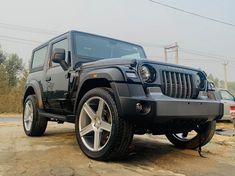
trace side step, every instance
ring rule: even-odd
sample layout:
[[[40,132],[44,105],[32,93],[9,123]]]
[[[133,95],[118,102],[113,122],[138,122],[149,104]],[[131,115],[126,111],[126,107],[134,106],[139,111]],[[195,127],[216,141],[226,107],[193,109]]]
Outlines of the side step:
[[[40,110],[39,109],[39,114],[40,116],[55,120],[60,121],[72,123],[75,123],[75,115],[63,115],[50,113]]]

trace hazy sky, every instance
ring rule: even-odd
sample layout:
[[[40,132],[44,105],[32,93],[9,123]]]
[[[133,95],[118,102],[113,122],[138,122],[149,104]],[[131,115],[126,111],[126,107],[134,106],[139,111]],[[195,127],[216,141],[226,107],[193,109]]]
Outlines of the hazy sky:
[[[0,43],[3,49],[9,52],[14,52],[24,59],[25,64],[29,61],[31,54],[31,50],[41,43],[46,41],[60,33],[73,29],[107,36],[138,43],[144,46],[148,56],[156,60],[163,61],[163,49],[160,45],[168,45],[178,41],[180,47],[179,58],[180,64],[204,69],[208,73],[212,73],[221,79],[224,77],[223,67],[222,63],[226,60],[234,60],[229,62],[228,71],[228,77],[229,81],[235,81],[235,31],[235,27],[220,24],[196,17],[185,14],[153,3],[147,0],[49,0],[0,0]],[[235,0],[230,0],[223,1],[219,0],[158,0],[158,1],[190,11],[235,24]],[[196,56],[199,55],[213,55],[217,58],[215,59],[204,56]],[[12,39],[12,37],[24,39],[25,41]],[[169,53],[170,58],[174,57],[174,53]],[[5,24],[11,24],[17,26],[10,26]],[[173,58],[168,62],[174,62]],[[31,28],[19,27],[26,26]]]

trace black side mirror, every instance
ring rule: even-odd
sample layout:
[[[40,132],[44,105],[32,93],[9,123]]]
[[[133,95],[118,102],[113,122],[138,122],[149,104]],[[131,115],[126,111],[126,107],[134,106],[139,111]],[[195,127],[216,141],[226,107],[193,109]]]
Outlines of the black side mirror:
[[[64,71],[68,70],[69,66],[68,65],[65,61],[65,50],[63,49],[55,48],[52,53],[52,58],[51,58],[54,63],[59,63],[63,69]]]
[[[215,84],[213,82],[207,81],[206,85],[207,83],[206,87],[206,91],[215,91],[216,89]]]

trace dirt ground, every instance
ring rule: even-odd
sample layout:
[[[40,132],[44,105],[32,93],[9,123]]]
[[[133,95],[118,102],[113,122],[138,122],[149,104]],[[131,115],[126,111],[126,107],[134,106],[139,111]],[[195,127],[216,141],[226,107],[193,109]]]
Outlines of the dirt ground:
[[[148,176],[198,176],[202,175],[213,176],[235,176],[235,136],[231,137],[227,136],[215,135],[212,141],[203,148],[203,154],[206,158],[199,157],[197,151],[191,150],[179,150],[169,143],[164,136],[155,136],[149,135],[139,136],[135,136],[133,143],[134,143],[137,152],[127,160],[116,162],[98,162],[87,158],[81,151],[76,141],[73,124],[62,124],[50,123],[44,136],[40,137],[27,137],[23,131],[21,119],[12,117],[6,118],[0,117],[0,176],[22,175],[39,176],[55,175],[58,176],[74,175],[79,176],[116,176],[120,175],[125,176],[139,176],[143,175]],[[233,129],[232,124],[219,123],[219,129],[220,127]]]

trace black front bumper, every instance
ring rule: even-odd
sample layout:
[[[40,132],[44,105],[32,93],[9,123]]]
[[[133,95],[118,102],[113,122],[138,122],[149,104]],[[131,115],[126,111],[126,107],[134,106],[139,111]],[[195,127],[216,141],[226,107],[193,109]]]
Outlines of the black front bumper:
[[[121,116],[128,119],[137,120],[143,120],[145,119],[152,120],[155,122],[165,122],[170,120],[179,119],[202,119],[210,121],[220,119],[223,115],[223,104],[217,101],[209,100],[182,99],[172,98],[162,95],[161,98],[152,96],[147,98],[145,97],[120,97],[120,104]],[[136,110],[136,103],[140,103],[150,108],[150,111],[147,113],[142,113]]]

